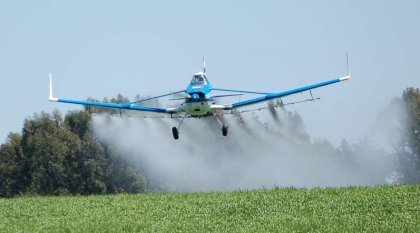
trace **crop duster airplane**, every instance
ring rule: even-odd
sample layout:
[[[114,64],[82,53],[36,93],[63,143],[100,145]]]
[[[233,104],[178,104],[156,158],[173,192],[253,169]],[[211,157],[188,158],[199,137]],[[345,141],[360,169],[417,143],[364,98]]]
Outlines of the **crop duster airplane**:
[[[264,102],[295,94],[336,83],[350,79],[350,72],[348,64],[348,55],[347,58],[347,75],[342,77],[314,84],[280,92],[262,92],[214,88],[207,79],[205,67],[205,61],[203,58],[203,70],[194,74],[191,81],[186,89],[162,95],[143,99],[133,102],[119,104],[115,103],[75,100],[53,97],[52,84],[52,77],[50,72],[49,77],[49,101],[81,105],[140,111],[151,112],[170,115],[183,115],[178,127],[172,127],[172,131],[174,139],[179,139],[179,129],[183,121],[187,117],[192,117],[196,118],[207,117],[213,117],[218,121],[222,128],[222,135],[227,137],[228,129],[228,125],[221,122],[218,117],[222,115],[227,111],[233,111],[239,108]],[[184,101],[178,106],[165,108],[146,106],[139,106],[140,103],[172,95],[184,93],[183,98],[177,98]],[[216,98],[238,95],[251,94],[262,95],[259,97],[224,105],[216,103]],[[237,94],[214,95],[212,91],[218,91],[234,93]],[[312,101],[314,100],[311,92]]]

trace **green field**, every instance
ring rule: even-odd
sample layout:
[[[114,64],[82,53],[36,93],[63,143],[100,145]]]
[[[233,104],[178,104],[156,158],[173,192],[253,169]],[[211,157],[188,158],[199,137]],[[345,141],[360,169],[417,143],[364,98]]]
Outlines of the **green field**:
[[[283,188],[267,190],[203,193],[179,193],[165,194],[151,193],[131,195],[88,196],[66,197],[23,197],[8,199],[0,199],[0,232],[165,232],[206,232],[211,231],[222,232],[288,232],[293,231],[304,232],[311,231],[328,232],[359,231],[374,232],[420,232],[420,185],[397,186],[299,189],[291,188]]]

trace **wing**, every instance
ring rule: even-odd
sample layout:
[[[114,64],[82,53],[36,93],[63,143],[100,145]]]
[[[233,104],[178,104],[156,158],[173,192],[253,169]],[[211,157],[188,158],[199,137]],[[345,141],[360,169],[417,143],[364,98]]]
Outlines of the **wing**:
[[[230,105],[212,105],[211,108],[214,109],[230,110],[236,108],[242,107],[255,104],[273,99],[283,97],[294,94],[303,92],[304,91],[308,91],[317,88],[325,86],[344,81],[350,79],[350,74],[346,75],[348,76],[340,77],[340,78],[322,82],[302,87],[282,92],[272,93],[253,92],[245,91],[236,91],[239,92],[246,93],[263,94],[263,96],[243,101],[234,103]],[[227,91],[231,91],[236,92],[235,90],[219,89],[212,89],[214,90]]]
[[[332,84],[347,80],[351,77],[350,76],[346,76],[344,77],[327,81],[311,85],[298,88],[282,92],[275,93],[271,93],[267,94],[264,96],[244,101],[238,102],[232,104],[232,108],[236,108],[245,106],[255,104],[277,98],[283,97],[301,92],[310,90]]]
[[[329,85],[340,82],[345,81],[350,79],[350,72],[348,54],[346,54],[347,66],[347,75],[339,78],[310,85],[290,90],[281,92],[273,93],[255,92],[249,91],[244,91],[224,89],[219,89],[215,88],[212,90],[245,93],[260,94],[263,96],[259,97],[234,103],[230,105],[217,105],[215,104],[211,106],[212,109],[217,110],[229,110],[246,106],[255,104],[273,99],[283,97],[302,92]]]
[[[109,108],[124,109],[142,111],[171,114],[178,113],[184,110],[180,108],[162,108],[143,106],[138,106],[135,104],[149,100],[155,99],[174,94],[183,92],[185,91],[179,91],[159,96],[149,98],[133,102],[119,104],[113,103],[100,102],[90,101],[75,100],[58,98],[53,97],[52,86],[52,77],[50,72],[49,77],[49,100],[55,102],[60,102],[65,103],[82,105],[89,106],[104,107]]]

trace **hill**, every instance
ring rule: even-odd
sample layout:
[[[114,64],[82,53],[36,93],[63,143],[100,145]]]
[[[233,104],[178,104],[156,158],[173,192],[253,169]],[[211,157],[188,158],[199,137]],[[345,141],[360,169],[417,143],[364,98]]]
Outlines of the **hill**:
[[[236,232],[281,232],[300,231],[341,232],[345,231],[390,232],[414,232],[420,228],[420,185],[404,185],[397,186],[296,189],[297,188],[279,188],[267,190],[203,193],[172,193],[168,194],[158,193],[91,196],[41,197],[23,197],[8,199],[0,199],[0,228],[2,232],[159,232],[207,232],[211,231]]]

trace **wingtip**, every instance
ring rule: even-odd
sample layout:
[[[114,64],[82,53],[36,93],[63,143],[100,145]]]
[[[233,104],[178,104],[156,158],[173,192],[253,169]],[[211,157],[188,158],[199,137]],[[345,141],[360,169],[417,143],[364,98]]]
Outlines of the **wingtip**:
[[[344,81],[349,80],[351,76],[349,75],[343,77],[342,78],[341,76],[340,81]]]
[[[58,100],[58,99],[53,97],[52,84],[52,75],[50,71],[49,74],[49,95],[48,100],[51,101],[57,102]]]
[[[351,77],[350,71],[349,60],[349,56],[347,51],[346,56],[346,63],[347,71],[347,75],[340,78],[338,79],[341,81],[345,81],[350,79]]]

